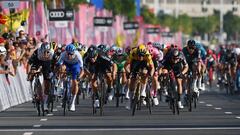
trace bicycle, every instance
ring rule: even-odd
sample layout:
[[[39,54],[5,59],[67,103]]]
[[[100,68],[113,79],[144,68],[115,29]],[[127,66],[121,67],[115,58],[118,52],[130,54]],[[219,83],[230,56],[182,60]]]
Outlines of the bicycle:
[[[135,89],[134,92],[135,90],[134,96],[131,103],[132,109],[132,116],[136,115],[135,114],[136,109],[139,110],[141,110],[141,99],[142,101],[140,94],[140,90],[142,87],[141,81],[140,81],[142,76],[143,75],[141,75],[138,73],[136,73],[136,80],[137,80]],[[150,115],[151,113],[151,103],[150,101],[151,97],[150,95],[151,81],[149,78],[148,83],[146,89],[146,99],[145,99],[147,103],[147,106],[149,110]]]
[[[103,116],[104,106],[104,105],[106,102],[106,85],[104,77],[104,73],[99,73],[97,77],[98,90],[97,95],[95,94],[92,95],[92,101],[93,115],[97,113],[97,109],[94,105],[95,101],[95,99],[99,99],[100,101],[100,116]]]
[[[76,99],[76,104],[80,105],[79,104],[80,97],[82,94],[82,99],[85,100],[88,95],[88,80],[86,79],[80,81],[79,79],[78,87],[79,85],[79,89]]]
[[[124,97],[123,94],[123,90],[122,92],[123,87],[121,83],[121,76],[123,72],[117,72],[116,87],[115,95],[116,99],[116,107],[119,107],[120,101],[120,99],[122,104],[123,102]]]
[[[223,77],[225,82],[225,86],[226,94],[230,94],[233,95],[233,93],[234,85],[233,80],[230,73],[230,66],[228,62],[225,62],[224,67],[224,72]]]
[[[194,104],[194,108],[195,108],[197,107],[198,95],[195,91],[194,93],[193,82],[193,73],[194,72],[190,71],[188,73],[188,87],[189,91],[185,100],[187,104],[188,108],[188,111],[191,112],[192,110],[192,104]]]
[[[68,108],[69,111],[70,107],[70,104],[71,100],[70,102],[71,98],[71,74],[67,74],[67,76],[64,82],[64,90],[62,102],[63,111],[63,115],[65,116]]]
[[[166,86],[169,86],[167,90],[168,90],[168,94],[167,99],[169,102],[170,109],[172,110],[173,114],[176,114],[177,111],[178,116],[180,112],[179,109],[177,97],[178,97],[177,86],[177,84],[175,76],[173,71],[170,71],[168,74],[168,78],[167,76],[168,82],[167,80],[168,85]]]
[[[43,91],[41,83],[39,78],[41,74],[41,73],[42,72],[38,71],[32,74],[34,74],[34,81],[33,94],[34,92],[33,96],[34,94],[33,98],[33,102],[36,106],[38,114],[38,116],[40,116],[42,111],[42,116],[45,116],[44,104],[43,97]]]
[[[56,84],[56,77],[54,74],[51,79],[50,89],[48,99],[48,108],[49,108],[51,112],[53,112],[54,102],[56,98],[55,95],[56,90],[57,92],[57,88],[55,82]]]

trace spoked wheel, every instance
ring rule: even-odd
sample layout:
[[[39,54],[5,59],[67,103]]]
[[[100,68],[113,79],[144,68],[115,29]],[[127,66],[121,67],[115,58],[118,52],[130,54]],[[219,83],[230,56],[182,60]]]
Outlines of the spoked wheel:
[[[192,97],[190,93],[188,96],[188,111],[191,112],[192,110]]]
[[[41,104],[42,116],[45,116],[44,103],[45,102],[41,101]]]
[[[139,100],[138,97],[134,97],[134,99],[132,99],[132,116],[136,115],[135,114],[135,112],[137,108]]]
[[[146,99],[147,103],[147,107],[148,107],[150,115],[152,112],[151,108],[152,106],[151,98],[150,91],[150,90],[148,90]]]
[[[41,114],[41,108],[40,101],[36,101],[36,105],[38,116],[42,115]]]

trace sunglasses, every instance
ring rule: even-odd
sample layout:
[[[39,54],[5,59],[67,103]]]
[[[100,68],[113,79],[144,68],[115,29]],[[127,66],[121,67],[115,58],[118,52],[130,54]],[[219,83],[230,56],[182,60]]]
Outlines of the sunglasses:
[[[192,47],[189,47],[190,50],[194,50],[196,48]]]

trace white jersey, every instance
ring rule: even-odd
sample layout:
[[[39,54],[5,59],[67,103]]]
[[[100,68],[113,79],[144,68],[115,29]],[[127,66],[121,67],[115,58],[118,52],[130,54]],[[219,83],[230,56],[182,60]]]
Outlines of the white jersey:
[[[61,55],[59,60],[58,63],[61,64],[65,63],[68,64],[72,65],[75,64],[79,63],[81,68],[82,66],[83,68],[83,62],[82,57],[78,51],[74,51],[73,58],[74,59],[70,59],[69,60],[68,55],[65,50]]]

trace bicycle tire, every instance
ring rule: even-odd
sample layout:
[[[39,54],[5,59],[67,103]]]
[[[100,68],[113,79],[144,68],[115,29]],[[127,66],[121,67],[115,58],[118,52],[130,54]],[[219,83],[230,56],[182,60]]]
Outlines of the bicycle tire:
[[[116,107],[119,107],[119,102],[120,98],[119,100],[120,96],[120,78],[118,73],[117,79],[116,92],[116,97],[115,95],[116,99]]]
[[[146,100],[147,100],[147,105],[150,115],[152,113],[151,106],[152,108],[151,99],[150,89],[148,89]]]
[[[41,115],[40,102],[38,101],[36,101],[36,105],[38,116],[40,116]]]
[[[180,110],[177,102],[178,102],[175,98],[175,102],[173,103],[175,103],[175,107],[178,115],[180,114],[180,111],[178,110]]]
[[[101,90],[100,103],[100,116],[103,116],[104,107],[105,101],[105,97],[106,99],[105,94],[105,90],[104,85],[105,85],[104,81],[101,81],[100,85],[101,89],[99,90]]]
[[[188,111],[191,112],[192,112],[192,94],[190,92],[188,99]]]
[[[140,102],[139,104],[140,101],[141,103],[140,99],[140,95],[139,97],[140,92],[139,94],[140,88],[140,83],[138,83],[136,88],[134,96],[131,103],[132,105],[131,104],[132,108],[132,116],[136,115],[135,114],[135,112],[139,107]]]

